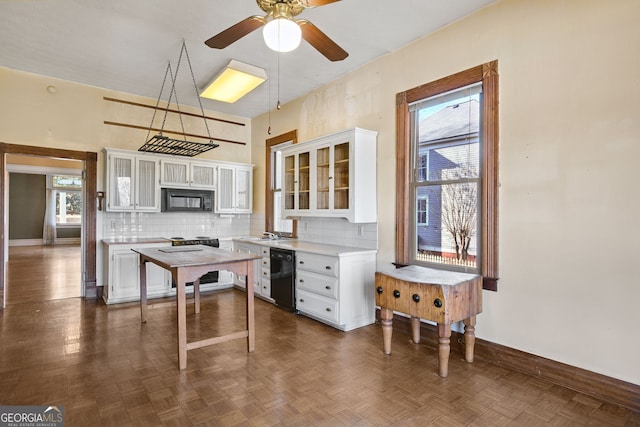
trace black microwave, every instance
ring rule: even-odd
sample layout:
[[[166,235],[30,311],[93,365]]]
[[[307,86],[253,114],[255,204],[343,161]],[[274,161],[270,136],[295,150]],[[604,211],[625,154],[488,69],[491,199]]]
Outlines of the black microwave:
[[[213,191],[180,189],[162,188],[161,193],[161,212],[213,212],[213,205],[214,195]]]

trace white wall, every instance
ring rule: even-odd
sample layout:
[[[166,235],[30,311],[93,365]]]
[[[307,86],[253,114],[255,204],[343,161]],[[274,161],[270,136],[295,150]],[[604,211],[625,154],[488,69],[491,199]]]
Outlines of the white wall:
[[[378,197],[379,267],[395,260],[395,94],[491,60],[499,60],[500,88],[499,292],[484,292],[484,312],[478,318],[477,334],[480,338],[640,385],[640,340],[635,329],[640,322],[640,279],[637,274],[639,230],[636,219],[640,204],[635,165],[640,157],[640,53],[639,0],[503,0],[347,75],[271,113],[272,136],[297,128],[302,141],[355,126],[378,130]],[[268,116],[252,120],[252,162],[263,165]],[[256,169],[254,208],[259,212],[264,209],[264,170]]]

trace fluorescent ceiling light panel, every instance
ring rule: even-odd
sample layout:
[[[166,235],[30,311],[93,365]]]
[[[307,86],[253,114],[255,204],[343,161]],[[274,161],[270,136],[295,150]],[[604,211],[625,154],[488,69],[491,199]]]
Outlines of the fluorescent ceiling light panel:
[[[229,63],[200,94],[200,97],[216,100],[229,103],[233,103],[267,80],[266,71],[258,67],[232,60]]]

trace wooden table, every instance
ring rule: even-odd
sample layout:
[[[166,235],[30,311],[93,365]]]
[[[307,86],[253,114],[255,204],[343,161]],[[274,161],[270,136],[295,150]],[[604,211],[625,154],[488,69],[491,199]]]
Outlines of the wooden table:
[[[472,363],[474,351],[476,315],[482,311],[482,277],[477,275],[440,270],[411,265],[405,267],[376,272],[376,304],[381,307],[381,317],[384,353],[391,354],[391,346],[393,310],[411,315],[411,329],[414,343],[420,343],[420,319],[426,319],[437,323],[439,339],[438,348],[439,376],[448,377],[448,364],[450,349],[451,323],[464,320],[465,360]]]
[[[253,261],[261,257],[257,255],[236,253],[221,249],[202,245],[182,246],[134,249],[140,256],[140,299],[141,321],[146,322],[147,318],[146,263],[151,262],[170,271],[176,284],[177,309],[178,356],[180,369],[185,369],[187,362],[187,351],[198,348],[235,339],[247,338],[248,352],[254,352],[255,346],[254,290],[252,280],[253,274]],[[194,299],[195,313],[200,313],[199,282],[200,277],[209,271],[227,270],[246,277],[246,330],[199,341],[187,342],[186,319],[186,300],[185,283],[194,282]]]

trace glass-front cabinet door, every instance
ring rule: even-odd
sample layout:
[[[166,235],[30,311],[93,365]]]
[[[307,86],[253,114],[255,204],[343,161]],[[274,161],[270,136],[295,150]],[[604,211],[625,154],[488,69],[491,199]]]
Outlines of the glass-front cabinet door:
[[[331,179],[330,166],[330,150],[329,146],[316,149],[316,209],[321,210],[326,210],[330,209],[330,183]]]
[[[300,210],[308,210],[310,207],[310,152],[303,152],[298,154],[298,204],[297,208]]]
[[[160,189],[157,184],[158,180],[158,171],[159,173],[158,161],[151,159],[137,158],[136,165],[136,178],[135,209],[138,210],[160,211]]]
[[[295,210],[295,202],[296,198],[295,193],[295,183],[296,179],[295,166],[295,161],[296,155],[292,154],[284,157],[284,210]]]
[[[236,183],[235,187],[236,207],[235,205],[236,211],[249,212],[251,211],[251,170],[240,168],[236,169]]]
[[[349,161],[349,142],[346,142],[334,145],[333,156],[333,209],[340,210],[349,209],[350,176],[349,175],[350,168]]]
[[[310,176],[311,172],[310,156],[310,152],[303,152],[299,153],[294,153],[284,157],[284,210],[289,211],[308,211],[310,208],[310,188],[311,180]]]
[[[109,189],[107,195],[107,208],[110,210],[121,211],[134,210],[134,201],[133,188],[135,157],[133,156],[109,154],[108,164],[109,168],[109,174],[108,181]]]

